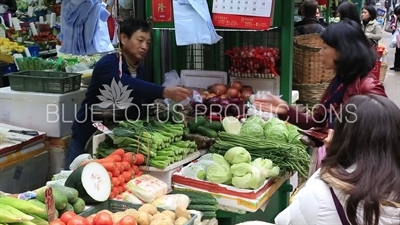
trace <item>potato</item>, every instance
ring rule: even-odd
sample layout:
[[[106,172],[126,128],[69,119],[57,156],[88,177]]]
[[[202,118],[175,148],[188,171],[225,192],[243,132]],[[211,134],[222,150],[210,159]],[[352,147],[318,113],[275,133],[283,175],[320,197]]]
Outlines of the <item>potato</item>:
[[[186,224],[189,220],[187,218],[183,217],[179,217],[175,222],[174,225],[182,225]]]
[[[166,210],[161,213],[164,214],[168,216],[168,217],[172,219],[172,221],[175,221],[176,217],[176,214],[173,212],[169,210]]]
[[[116,213],[112,215],[113,222],[116,223],[120,221],[121,219],[127,215],[125,212],[116,212]]]
[[[161,217],[157,219],[152,221],[150,224],[151,225],[174,225],[173,221],[168,217]]]
[[[184,208],[180,206],[176,208],[175,211],[176,217],[183,217],[189,220],[191,219],[191,216],[189,212]]]
[[[138,211],[135,209],[127,209],[125,212],[126,214],[134,216]]]
[[[135,218],[136,218],[136,221],[138,225],[149,225],[149,223],[150,225],[149,214],[143,211],[138,211],[138,212]]]
[[[158,212],[152,216],[153,218],[153,220],[155,220],[162,217],[166,217],[168,216],[159,212]]]
[[[147,214],[153,215],[157,213],[158,212],[157,207],[156,207],[153,205],[149,204],[145,204],[139,208],[138,211],[143,211],[149,213]]]

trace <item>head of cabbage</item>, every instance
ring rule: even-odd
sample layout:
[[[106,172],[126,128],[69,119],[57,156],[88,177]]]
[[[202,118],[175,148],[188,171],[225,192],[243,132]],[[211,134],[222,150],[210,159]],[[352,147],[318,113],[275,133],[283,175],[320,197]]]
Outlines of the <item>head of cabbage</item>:
[[[278,176],[280,171],[279,167],[278,166],[274,166],[272,161],[268,159],[258,158],[251,162],[251,165],[259,169],[265,178],[269,178]]]
[[[227,162],[231,164],[244,163],[250,163],[251,161],[251,156],[250,154],[245,148],[241,147],[234,147],[230,149],[225,153],[224,157]]]
[[[287,129],[286,124],[285,122],[277,118],[270,118],[265,124],[263,128],[266,139],[271,140],[276,140],[278,141],[287,142],[288,140],[289,133]]]
[[[230,164],[225,160],[223,156],[217,154],[213,154],[213,158],[212,156],[214,162],[208,166],[207,165],[206,172],[206,179],[211,182],[221,184],[229,184],[231,180],[232,176],[232,174],[230,170]]]
[[[232,185],[238,188],[249,189],[254,189],[254,190],[258,189],[264,184],[265,180],[265,178],[261,171],[256,167],[248,163],[239,163],[231,166],[231,171],[233,175],[232,181]]]

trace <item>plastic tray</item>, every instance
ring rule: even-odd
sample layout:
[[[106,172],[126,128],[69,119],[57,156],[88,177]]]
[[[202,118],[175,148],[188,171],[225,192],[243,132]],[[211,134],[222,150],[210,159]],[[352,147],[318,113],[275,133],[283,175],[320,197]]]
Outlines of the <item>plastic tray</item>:
[[[111,200],[107,200],[107,201],[91,207],[86,210],[80,214],[78,215],[85,217],[89,217],[89,216],[98,212],[102,210],[108,210],[114,213],[124,211],[130,208],[137,209],[141,207],[143,205],[138,205],[121,201]],[[194,225],[194,222],[197,216],[195,214],[191,214],[191,219],[184,225]],[[158,211],[162,212],[166,209],[158,208]]]
[[[18,91],[26,91],[48,93],[53,93],[62,94],[70,92],[80,90],[81,78],[82,74],[78,73],[69,73],[46,71],[24,71],[20,72],[12,73],[8,74],[10,85],[11,90]]]

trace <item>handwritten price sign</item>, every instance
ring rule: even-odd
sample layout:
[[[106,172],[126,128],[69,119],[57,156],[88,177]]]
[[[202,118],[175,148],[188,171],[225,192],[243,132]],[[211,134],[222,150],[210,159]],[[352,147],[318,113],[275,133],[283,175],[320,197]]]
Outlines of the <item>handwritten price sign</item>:
[[[45,202],[47,213],[49,223],[57,219],[57,217],[55,211],[56,211],[55,206],[54,200],[52,192],[52,188],[50,187],[48,187],[45,191]]]
[[[100,131],[108,135],[113,133],[112,132],[112,131],[105,126],[100,122],[95,123],[91,124]]]

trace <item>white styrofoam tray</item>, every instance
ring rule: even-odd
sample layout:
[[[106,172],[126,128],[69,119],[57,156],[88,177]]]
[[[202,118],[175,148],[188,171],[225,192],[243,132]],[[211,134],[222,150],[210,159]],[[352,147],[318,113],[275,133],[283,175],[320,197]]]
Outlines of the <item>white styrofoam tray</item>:
[[[227,72],[222,71],[218,71],[196,70],[182,70],[180,75],[181,79],[181,83],[183,86],[197,88],[202,88],[206,89],[207,87],[216,83],[228,84],[228,79]]]

